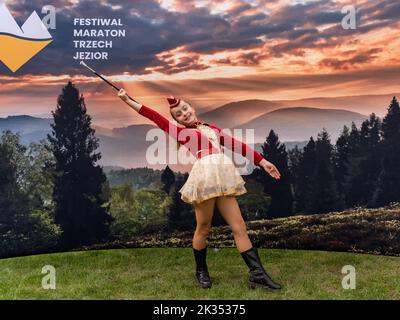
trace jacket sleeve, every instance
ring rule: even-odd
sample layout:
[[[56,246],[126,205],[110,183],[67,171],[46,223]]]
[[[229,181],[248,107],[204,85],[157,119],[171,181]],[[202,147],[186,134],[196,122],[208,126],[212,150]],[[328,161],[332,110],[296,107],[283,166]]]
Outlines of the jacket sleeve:
[[[232,136],[220,129],[219,127],[212,125],[213,128],[217,129],[219,133],[220,143],[222,145],[237,153],[240,153],[251,161],[256,165],[260,165],[259,164],[264,158],[259,152],[255,150],[245,143],[241,141],[236,139]]]
[[[188,137],[186,136],[180,137],[179,133],[184,129],[177,126],[172,122],[156,111],[144,105],[142,105],[138,112],[140,114],[152,121],[161,129],[176,139],[179,143],[184,144],[188,142]]]

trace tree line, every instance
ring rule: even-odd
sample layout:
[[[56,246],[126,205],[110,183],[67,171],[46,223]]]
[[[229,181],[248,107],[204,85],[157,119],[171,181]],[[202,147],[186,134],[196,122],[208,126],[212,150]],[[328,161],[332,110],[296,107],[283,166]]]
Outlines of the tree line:
[[[382,120],[373,113],[357,128],[353,121],[350,128],[345,125],[335,144],[331,143],[328,132],[324,129],[319,133],[316,140],[312,136],[305,147],[301,151],[297,147],[287,152],[279,140],[277,135],[272,129],[263,145],[263,154],[266,159],[274,163],[281,171],[282,177],[279,181],[273,179],[259,169],[254,172],[253,177],[263,184],[265,192],[271,195],[272,200],[268,212],[268,217],[278,217],[299,214],[311,214],[322,213],[356,207],[376,208],[400,201],[400,190],[397,186],[400,182],[400,110],[398,100],[394,96]]]

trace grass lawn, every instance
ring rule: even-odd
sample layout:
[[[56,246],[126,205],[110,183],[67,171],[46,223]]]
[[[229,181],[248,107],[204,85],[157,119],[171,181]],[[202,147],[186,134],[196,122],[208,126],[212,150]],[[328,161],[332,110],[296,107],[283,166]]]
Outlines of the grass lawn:
[[[400,299],[400,257],[379,256],[359,254],[316,251],[294,250],[258,249],[265,267],[274,279],[284,285],[284,289],[278,293],[272,293],[260,288],[252,290],[247,287],[248,270],[236,248],[208,249],[208,264],[214,287],[208,290],[198,288],[195,280],[192,248],[138,248],[61,253],[14,258],[0,260],[0,299]],[[44,276],[41,272],[44,265],[53,265],[56,269],[56,290],[46,290],[42,288],[41,283]],[[356,269],[356,289],[344,290],[341,284],[344,276],[341,272],[343,265],[353,265]]]

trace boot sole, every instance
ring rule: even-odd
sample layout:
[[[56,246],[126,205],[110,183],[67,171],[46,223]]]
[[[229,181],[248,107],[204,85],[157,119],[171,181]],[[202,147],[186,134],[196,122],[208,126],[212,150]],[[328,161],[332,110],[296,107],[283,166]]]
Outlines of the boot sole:
[[[212,287],[212,285],[204,285],[198,284],[199,287],[203,289],[208,289]]]
[[[272,288],[266,285],[254,282],[251,282],[251,280],[248,284],[250,289],[254,289],[253,290],[257,288],[257,287],[261,287],[269,291],[276,292],[281,290],[283,288]]]
[[[212,283],[211,282],[208,284],[202,284],[197,278],[197,283],[198,287],[205,289],[207,289],[212,287]]]

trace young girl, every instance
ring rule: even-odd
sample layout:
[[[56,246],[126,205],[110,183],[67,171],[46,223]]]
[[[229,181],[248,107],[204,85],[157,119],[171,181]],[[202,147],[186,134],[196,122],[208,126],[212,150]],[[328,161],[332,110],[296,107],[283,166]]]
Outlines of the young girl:
[[[234,151],[239,151],[256,165],[260,166],[274,178],[279,180],[280,174],[276,167],[265,159],[256,151],[244,143],[235,139],[216,126],[198,120],[194,108],[188,103],[183,100],[172,97],[168,98],[171,116],[183,127],[179,127],[154,110],[144,105],[137,103],[129,98],[125,90],[121,89],[117,95],[132,108],[140,114],[154,122],[157,126],[177,140],[179,144],[185,145],[196,158],[187,180],[180,190],[182,200],[194,205],[197,224],[193,239],[193,250],[196,263],[196,275],[200,288],[210,288],[212,284],[206,262],[207,236],[210,230],[214,209],[216,205],[224,219],[231,227],[236,245],[249,269],[249,284],[251,288],[261,286],[274,290],[282,289],[280,285],[271,279],[263,267],[256,248],[252,244],[247,233],[247,229],[235,196],[246,193],[245,183],[231,159],[223,153],[222,145]]]

